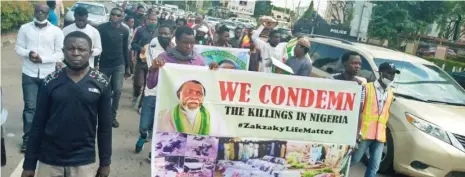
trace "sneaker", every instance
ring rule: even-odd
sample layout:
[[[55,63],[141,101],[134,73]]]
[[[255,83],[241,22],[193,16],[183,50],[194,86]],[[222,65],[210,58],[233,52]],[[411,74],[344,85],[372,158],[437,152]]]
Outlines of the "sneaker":
[[[119,126],[119,122],[115,119],[113,119],[112,125],[114,128],[118,128]]]
[[[135,151],[136,153],[140,153],[142,151],[145,141],[145,139],[141,137],[139,137],[139,138],[135,145]]]
[[[151,161],[151,152],[150,152],[147,159],[150,163]]]

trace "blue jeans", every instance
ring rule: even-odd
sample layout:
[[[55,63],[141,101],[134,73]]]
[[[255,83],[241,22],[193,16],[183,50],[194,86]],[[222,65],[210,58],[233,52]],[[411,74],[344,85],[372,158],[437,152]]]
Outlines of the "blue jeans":
[[[365,173],[365,177],[376,177],[376,174],[380,166],[383,151],[384,145],[384,143],[379,142],[375,140],[362,140],[358,145],[358,149],[353,156],[351,160],[351,164],[353,165],[359,162],[367,150],[369,150],[370,157],[369,160],[367,168]]]
[[[154,117],[155,111],[155,107],[156,97],[154,96],[145,96],[143,100],[142,105],[140,119],[140,124],[139,129],[140,133],[140,137],[144,139],[151,138],[153,130]]]
[[[41,86],[44,80],[37,77],[31,77],[27,75],[23,74],[22,75],[22,85],[23,97],[24,105],[22,117],[23,119],[23,130],[24,134],[22,138],[24,143],[28,141],[29,134],[33,120],[36,108],[37,96]]]
[[[108,68],[100,68],[99,70],[109,78],[112,91],[112,103],[111,108],[112,110],[111,115],[113,119],[116,119],[117,111],[118,111],[119,103],[121,95],[121,92],[124,80],[125,68],[124,66],[116,66],[118,67]]]

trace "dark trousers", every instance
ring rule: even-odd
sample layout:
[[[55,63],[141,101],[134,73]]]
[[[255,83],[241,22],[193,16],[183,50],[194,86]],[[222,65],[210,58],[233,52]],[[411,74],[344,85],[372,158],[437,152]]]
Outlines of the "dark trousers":
[[[104,74],[110,79],[110,83],[112,91],[112,104],[111,106],[112,110],[111,115],[113,119],[116,119],[120,99],[121,95],[121,92],[124,80],[125,68],[124,66],[116,66],[118,67],[106,68],[100,68],[100,71]]]
[[[138,97],[142,94],[145,87],[145,83],[148,71],[147,64],[145,63],[137,62],[135,67],[135,71],[133,79],[134,79],[133,86],[133,98],[137,98]],[[143,98],[142,96],[138,106],[140,109],[142,102]]]
[[[44,80],[37,77],[31,77],[27,75],[23,74],[22,75],[22,83],[23,97],[24,105],[22,117],[23,117],[23,133],[24,131],[23,139],[23,143],[26,143],[28,139],[36,108],[37,96],[41,86]]]

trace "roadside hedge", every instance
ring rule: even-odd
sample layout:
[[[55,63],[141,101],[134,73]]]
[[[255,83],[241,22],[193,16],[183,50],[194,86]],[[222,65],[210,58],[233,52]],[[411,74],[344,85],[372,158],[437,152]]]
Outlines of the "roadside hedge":
[[[19,29],[21,25],[31,21],[32,18],[34,14],[34,8],[35,4],[40,3],[40,1],[1,1],[1,32],[4,33],[13,32]],[[66,9],[66,7],[71,7],[77,1],[63,1],[63,5]]]
[[[455,67],[455,71],[456,71],[461,68],[462,70],[462,72],[465,68],[465,63],[463,62],[459,62],[451,60],[445,60],[439,59],[432,57],[424,57],[424,59],[425,59],[432,62],[436,64],[437,66],[442,68],[444,64],[444,70],[448,72],[452,72],[454,67]]]
[[[1,29],[2,33],[15,31],[16,30],[23,24],[28,22],[31,21],[31,17],[33,17],[34,9],[34,4],[28,1],[1,1]]]

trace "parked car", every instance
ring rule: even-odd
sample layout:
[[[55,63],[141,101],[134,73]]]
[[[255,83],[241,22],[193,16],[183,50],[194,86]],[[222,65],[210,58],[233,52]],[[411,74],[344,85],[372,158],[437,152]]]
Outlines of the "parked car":
[[[229,20],[224,20],[220,22],[220,25],[225,25],[228,29],[232,30],[236,28],[237,28],[238,25],[236,23]]]
[[[418,49],[417,54],[418,55],[423,57],[428,56],[434,56],[436,52],[436,47],[430,47],[426,48],[422,48]],[[456,56],[456,52],[454,50],[450,49],[448,49],[448,55],[451,56]]]
[[[276,28],[277,31],[282,35],[281,38],[281,42],[286,42],[290,41],[292,37],[292,33],[291,30],[284,28]]]
[[[229,19],[232,21],[238,23],[242,23],[247,24],[252,26],[256,26],[256,22],[252,21],[254,20],[249,19],[241,18],[234,17]]]
[[[205,17],[204,21],[208,23],[207,24],[211,27],[213,27],[217,24],[220,23],[221,19],[219,18],[217,18],[208,16],[206,17]]]
[[[106,22],[108,22],[109,18],[109,14],[110,12],[103,4],[95,2],[83,2],[79,1],[81,2],[76,2],[72,7],[68,9],[68,11],[65,16],[64,21],[64,26],[74,23],[74,10],[78,7],[84,7],[88,12],[88,23],[93,26],[97,26]]]
[[[370,83],[379,77],[377,65],[383,62],[393,62],[400,71],[393,83],[395,98],[390,109],[390,115],[386,131],[387,141],[385,145],[380,166],[379,172],[384,173],[393,170],[398,173],[411,176],[448,177],[465,176],[465,90],[444,71],[433,63],[418,57],[382,47],[347,41],[340,39],[321,36],[310,36],[311,45],[310,54],[313,61],[312,76],[325,77],[329,74],[343,71],[343,66],[341,62],[341,57],[345,52],[352,51],[359,53],[362,58],[361,69],[359,76],[365,77]],[[369,158],[367,154],[365,160]]]
[[[463,87],[461,88],[465,88],[465,71],[461,71],[463,72],[451,72],[449,73],[454,79],[457,83]]]

